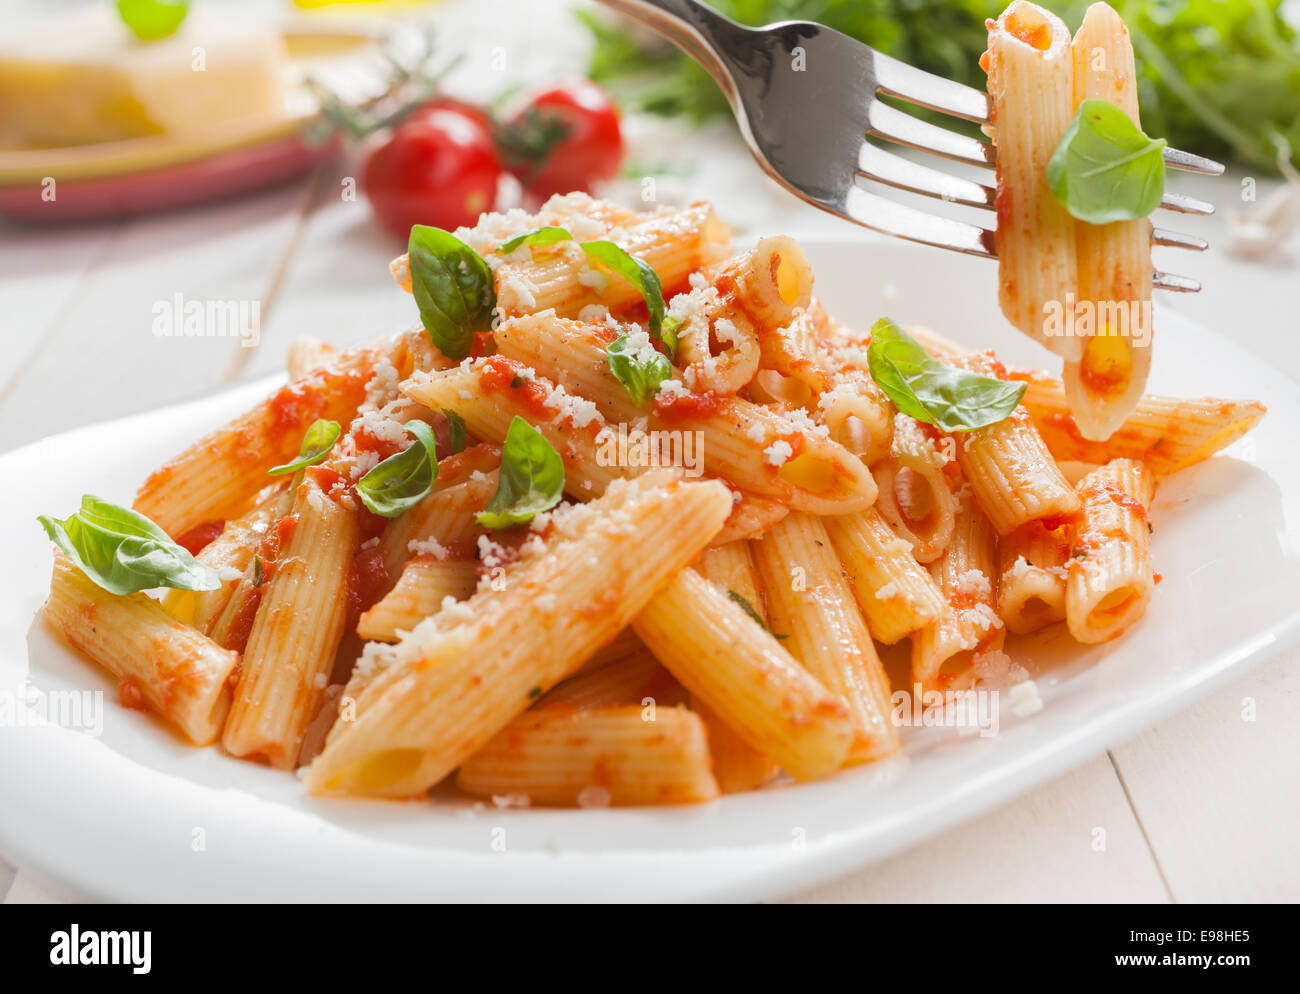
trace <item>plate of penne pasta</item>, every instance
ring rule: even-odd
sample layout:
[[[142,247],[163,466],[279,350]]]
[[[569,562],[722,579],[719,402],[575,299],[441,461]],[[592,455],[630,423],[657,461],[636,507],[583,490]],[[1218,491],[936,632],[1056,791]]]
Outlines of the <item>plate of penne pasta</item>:
[[[882,241],[768,236],[738,245],[712,204],[641,212],[575,193],[451,232],[417,225],[391,273],[419,320],[408,330],[344,348],[305,338],[291,348],[285,377],[40,442],[0,458],[8,477],[22,481],[4,586],[0,784],[3,852],[100,898],[230,900],[752,900],[805,887],[909,845],[1060,772],[1296,642],[1300,631],[1295,383],[1221,336],[1151,302],[1149,221],[1072,214],[1071,195],[1043,193],[1050,147],[1017,151],[994,85],[1000,191],[1010,203],[1045,197],[1005,241],[999,264]],[[990,29],[990,81],[1059,39],[1004,18]],[[1065,295],[1111,307],[1102,318],[1044,328]]]

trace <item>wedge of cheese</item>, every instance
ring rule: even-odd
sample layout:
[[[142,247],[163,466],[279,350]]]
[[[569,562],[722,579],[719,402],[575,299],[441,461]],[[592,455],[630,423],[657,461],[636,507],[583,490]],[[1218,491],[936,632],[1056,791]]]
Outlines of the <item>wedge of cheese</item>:
[[[233,119],[284,114],[286,49],[280,35],[268,29],[232,19],[203,8],[193,9],[177,33],[159,41],[139,41],[119,19],[114,5],[103,1],[34,23],[24,30],[0,39],[0,148],[48,148],[118,140],[157,134],[205,131]]]

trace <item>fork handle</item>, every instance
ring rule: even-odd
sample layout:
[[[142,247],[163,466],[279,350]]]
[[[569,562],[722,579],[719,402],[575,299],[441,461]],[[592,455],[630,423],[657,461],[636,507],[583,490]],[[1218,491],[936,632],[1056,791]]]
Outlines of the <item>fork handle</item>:
[[[732,107],[736,104],[736,87],[723,53],[733,55],[746,51],[751,30],[727,18],[696,0],[596,0],[602,5],[638,21],[676,44],[705,68],[722,89]]]

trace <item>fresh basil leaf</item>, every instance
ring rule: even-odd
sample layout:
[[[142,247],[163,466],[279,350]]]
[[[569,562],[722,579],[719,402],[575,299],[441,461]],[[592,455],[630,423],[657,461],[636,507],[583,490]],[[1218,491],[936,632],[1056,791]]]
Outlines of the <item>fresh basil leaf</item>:
[[[176,32],[187,15],[189,4],[184,0],[117,0],[116,6],[121,19],[137,38],[143,41],[153,41],[168,37]]]
[[[1163,197],[1165,177],[1163,152],[1167,141],[1146,136],[1124,111],[1106,100],[1089,99],[1081,103],[1075,116],[1062,136],[1047,166],[1047,181],[1055,196],[1075,218],[1097,225],[1146,217],[1157,208]]]
[[[388,518],[394,518],[413,507],[430,492],[437,475],[437,460],[434,434],[427,424],[417,419],[406,423],[405,428],[416,437],[416,441],[405,450],[382,461],[362,477],[355,486],[358,495],[367,508],[375,514]]]
[[[435,346],[448,358],[458,360],[465,358],[471,351],[474,333],[490,329],[496,301],[493,274],[485,261],[470,247],[450,233],[434,227],[415,225],[411,229],[408,247],[408,255],[413,293],[423,324]]]
[[[134,510],[116,505],[91,495],[84,495],[79,512],[62,521],[46,516],[38,519],[49,537],[96,584],[113,594],[123,595],[159,587],[189,590],[213,590],[221,585],[216,572],[199,562],[152,521]]]
[[[263,564],[260,555],[254,555],[254,588],[262,586],[265,576]]]
[[[282,475],[291,473],[322,461],[332,449],[340,435],[341,428],[338,422],[321,419],[314,422],[308,429],[304,436],[298,457],[291,462],[274,467],[267,471],[271,475]]]
[[[777,634],[772,632],[762,617],[750,602],[744,596],[728,588],[727,593],[730,599],[739,605],[745,613],[765,631],[772,635],[776,640],[783,640],[790,637],[786,634]]]
[[[645,300],[649,317],[649,330],[651,337],[663,342],[671,357],[676,356],[676,344],[675,325],[665,334],[665,307],[660,280],[652,267],[633,256],[611,241],[598,240],[579,243],[587,255],[637,287]]]
[[[563,493],[565,478],[563,463],[559,455],[543,435],[520,416],[515,416],[510,424],[503,447],[497,492],[485,511],[477,515],[478,523],[492,529],[503,529],[530,521],[536,514],[550,509],[559,503]]]
[[[536,247],[546,246],[563,241],[572,240],[572,234],[562,227],[544,226],[511,238],[498,247],[497,252],[501,254],[510,254],[525,244]]]
[[[675,318],[667,315],[663,322],[659,337],[670,354],[675,358],[677,349],[679,321]]]
[[[607,346],[606,353],[611,372],[624,387],[635,404],[641,408],[654,396],[662,382],[673,377],[673,369],[668,359],[649,344],[643,333],[639,333],[645,345],[633,350],[628,333],[624,333]]]
[[[458,453],[464,450],[466,444],[467,430],[463,418],[454,410],[443,408],[442,412],[448,423],[452,453]]]
[[[1017,407],[1028,383],[1008,382],[948,366],[930,357],[918,343],[889,318],[882,318],[873,325],[868,354],[868,367],[875,382],[891,399],[899,411],[913,418],[936,426],[945,432],[966,431],[996,423],[1004,419]]]

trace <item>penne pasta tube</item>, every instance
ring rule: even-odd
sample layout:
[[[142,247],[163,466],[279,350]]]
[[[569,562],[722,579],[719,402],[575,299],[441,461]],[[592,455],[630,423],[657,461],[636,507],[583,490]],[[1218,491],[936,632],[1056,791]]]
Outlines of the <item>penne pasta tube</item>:
[[[719,791],[713,776],[705,726],[698,715],[684,708],[658,708],[654,721],[646,721],[638,705],[577,710],[554,708],[529,711],[518,717],[462,764],[455,779],[459,789],[481,796],[521,794],[533,804],[588,807],[697,803],[717,798]]]
[[[230,681],[239,661],[238,653],[225,650],[197,631],[174,618],[158,602],[141,593],[118,596],[108,593],[92,581],[65,555],[56,552],[50,594],[42,610],[46,619],[68,643],[119,679],[119,694],[125,706],[154,712],[196,744],[205,745],[217,740],[230,703]]]
[[[910,543],[896,535],[876,509],[872,508],[860,514],[825,518],[824,524],[872,636],[884,644],[892,644],[937,619],[945,608],[945,602],[929,572],[915,560]]]
[[[1085,438],[1070,414],[1061,381],[1044,373],[1014,372],[1013,378],[1028,380],[1029,386],[1021,404],[1029,413],[1049,450],[1057,460],[1100,464],[1119,458],[1144,461],[1157,477],[1166,476],[1207,459],[1242,437],[1262,419],[1267,409],[1260,402],[1227,400],[1216,398],[1184,398],[1144,395],[1126,421],[1102,443]]]
[[[780,765],[748,743],[712,709],[701,700],[692,696],[690,706],[705,724],[714,778],[722,794],[737,793],[756,789],[779,774]]]
[[[1054,315],[1059,322],[1070,311],[1077,272],[1074,220],[1053,195],[1046,178],[1046,167],[1073,115],[1073,72],[1069,30],[1055,15],[1025,0],[1015,0],[989,28],[988,49],[981,62],[988,74],[990,122],[997,151],[996,231],[999,262],[999,303],[1010,324],[1065,359],[1078,360],[1082,342],[1073,336],[1047,335],[1047,322]]]
[[[369,668],[379,670],[360,691],[351,720],[343,712],[304,779],[311,793],[410,796],[421,794],[477,752],[539,696],[577,670],[601,646],[609,642],[679,569],[695,558],[724,521],[731,502],[725,487],[715,482],[684,482],[663,471],[612,486],[600,499],[549,517],[551,536],[538,550],[525,543],[520,560],[507,572],[505,590],[483,589],[452,611],[442,611],[369,660]],[[592,561],[605,564],[606,569],[592,570]]]
[[[168,590],[163,600],[164,607],[174,616],[208,635],[235,593],[255,554],[279,516],[277,509],[284,496],[284,486],[274,484],[248,513],[225,524],[220,535],[201,550],[195,559],[217,572],[222,585],[211,591]]]
[[[955,433],[958,463],[980,507],[1000,535],[1005,535],[1033,520],[1061,521],[1078,510],[1078,499],[1057,465],[1025,408],[1018,405],[1007,417],[996,423],[969,431]],[[1001,372],[1001,366],[982,356],[969,356],[961,364],[985,375]]]
[[[846,513],[868,507],[876,498],[876,483],[862,462],[830,439],[828,431],[801,412],[782,412],[738,398],[687,392],[678,381],[665,381],[650,408],[637,408],[610,370],[605,350],[614,333],[606,326],[558,320],[549,315],[535,315],[505,323],[494,333],[502,356],[535,370],[575,395],[589,399],[612,426],[595,455],[603,464],[625,462],[621,450],[641,446],[634,434],[639,424],[659,434],[646,436],[645,446],[660,451],[663,444],[675,444],[686,455],[686,437],[699,438],[692,451],[695,465],[749,493],[815,513]],[[624,430],[613,427],[619,423],[634,426]]]
[[[401,633],[413,629],[419,622],[441,610],[447,597],[457,601],[465,600],[472,594],[477,584],[477,562],[464,559],[439,559],[425,553],[407,561],[395,586],[359,618],[356,631],[362,639],[387,642],[396,642]]]
[[[1152,223],[1148,218],[1097,225],[1074,220],[1078,273],[1077,313],[1070,329],[1080,337],[1082,349],[1078,360],[1064,363],[1063,378],[1067,401],[1080,432],[1089,439],[1104,440],[1120,427],[1143,395],[1151,362],[1153,329],[1151,304],[1153,269],[1151,254]],[[1140,127],[1137,75],[1128,30],[1115,10],[1103,2],[1090,5],[1072,43],[1074,109],[1087,99],[1102,99],[1120,108]]]
[[[282,551],[269,575],[248,637],[240,676],[221,740],[231,755],[264,759],[277,768],[294,768],[306,729],[319,710],[342,636],[346,619],[350,569],[359,544],[358,512],[340,505],[318,485],[315,466],[309,470],[294,496],[290,528],[281,527]]]
[[[1066,580],[1069,557],[1068,525],[1051,530],[1036,520],[1017,529],[999,540],[1000,578],[998,584],[997,609],[1009,632],[1024,635],[1065,618]]]
[[[713,540],[712,545],[721,545],[757,537],[791,511],[785,504],[739,491],[733,491],[733,509],[722,529]]]
[[[367,345],[339,355],[334,362],[284,386],[251,411],[203,439],[150,475],[137,494],[134,507],[178,540],[191,529],[209,521],[234,518],[243,513],[249,500],[268,483],[267,470],[295,458],[307,428],[318,419],[348,422],[366,397],[366,386],[389,346]]]
[[[742,540],[712,546],[705,550],[697,564],[698,571],[708,580],[726,591],[730,591],[742,597],[758,611],[762,610],[762,595],[749,544]]]
[[[978,677],[980,655],[1001,650],[1005,635],[1003,623],[995,611],[997,573],[996,568],[995,533],[987,519],[973,501],[965,500],[959,503],[953,535],[942,557],[929,568],[946,602],[946,608],[939,618],[913,635],[911,665],[913,682],[926,691],[955,691],[969,688]]]
[[[898,733],[891,720],[890,686],[866,626],[859,613],[822,519],[802,513],[789,515],[752,545],[773,631],[788,635],[788,649],[819,682],[848,705],[855,735],[847,762],[858,763],[879,759],[899,749]]]
[[[639,287],[594,265],[575,242],[561,242],[535,250],[526,244],[507,256],[496,254],[496,248],[514,235],[541,225],[528,218],[512,225],[500,215],[486,215],[477,228],[458,232],[494,269],[497,299],[501,315],[508,317],[553,309],[563,316],[575,317],[584,307],[599,305],[615,310],[635,305],[643,299]],[[709,205],[701,203],[678,211],[642,216],[636,223],[610,230],[603,224],[589,230],[572,232],[577,242],[607,238],[654,269],[664,290],[685,284],[690,273],[722,254],[731,234]],[[412,287],[407,256],[402,254],[389,266],[398,284],[409,293]]]
[[[800,780],[824,778],[842,765],[854,736],[854,726],[844,704],[795,660],[779,641],[763,630],[723,589],[689,569],[681,571],[647,604],[633,624],[638,635],[659,660],[696,697],[715,712],[743,740]]]
[[[512,418],[521,417],[542,433],[563,459],[567,492],[579,500],[588,500],[603,493],[610,482],[644,469],[644,465],[628,470],[599,457],[600,434],[606,423],[595,405],[540,376],[532,368],[501,354],[484,359],[468,360],[449,370],[417,375],[402,384],[404,393],[429,407],[454,409],[476,437],[499,444],[504,442]]]
[[[1066,619],[1071,635],[1080,642],[1095,643],[1114,638],[1143,615],[1155,584],[1150,555],[1149,508],[1155,492],[1155,477],[1143,463],[1119,458],[1097,469],[1081,480],[1078,490],[1082,505],[1071,543],[1069,569],[1066,590]]]
[[[289,348],[286,365],[288,377],[292,382],[308,375],[313,371],[330,363],[337,354],[337,349],[312,336],[304,335],[294,339]]]
[[[404,563],[413,555],[426,554],[439,558],[470,554],[478,537],[486,530],[477,524],[476,515],[487,507],[498,488],[499,474],[495,468],[487,472],[476,471],[469,477],[442,489],[436,489],[409,511],[391,520],[380,535],[379,548],[388,577],[399,575]]]
[[[894,417],[894,430],[889,456],[875,465],[872,470],[879,487],[877,506],[881,514],[897,535],[911,543],[914,557],[922,563],[932,562],[940,556],[950,540],[954,524],[955,504],[947,472],[949,458],[915,420],[903,414]]]
[[[602,665],[593,665],[594,657],[575,675],[565,680],[541,697],[534,707],[534,711],[552,707],[579,709],[614,706],[647,706],[661,704],[673,706],[685,698],[680,685],[662,665],[638,640],[638,647],[629,654]]]
[[[815,413],[818,420],[827,427],[832,439],[856,455],[870,467],[889,457],[893,440],[896,412],[893,405],[865,371],[847,367],[832,379],[829,389],[817,398]]]

